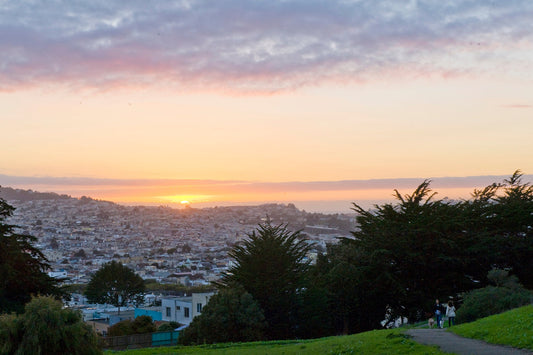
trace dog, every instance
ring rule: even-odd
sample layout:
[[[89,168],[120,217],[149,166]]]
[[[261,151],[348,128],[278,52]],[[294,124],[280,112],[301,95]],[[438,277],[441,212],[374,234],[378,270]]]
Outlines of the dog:
[[[428,321],[428,326],[429,328],[433,328],[433,327],[435,324],[435,320],[433,318],[429,318]]]

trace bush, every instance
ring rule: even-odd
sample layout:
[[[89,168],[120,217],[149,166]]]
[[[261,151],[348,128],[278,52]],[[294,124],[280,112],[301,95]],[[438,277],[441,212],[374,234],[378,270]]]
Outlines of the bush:
[[[480,289],[474,290],[466,294],[464,298],[462,307],[457,310],[457,322],[460,323],[470,322],[475,320],[481,318],[496,314],[525,305],[529,304],[532,296],[531,292],[519,286],[511,288],[507,287],[501,287],[490,286]]]
[[[124,320],[115,324],[108,329],[108,336],[121,336],[125,335],[138,334],[151,333],[157,331],[156,327],[153,323],[152,318],[149,316],[144,315],[138,317],[133,320]]]
[[[226,342],[246,342],[260,340],[264,339],[264,334],[266,326],[265,318],[262,311],[255,299],[241,287],[236,286],[233,288],[223,289],[217,294],[210,298],[209,302],[203,309],[201,315],[195,317],[189,326],[183,330],[178,339],[179,343],[185,345]]]
[[[177,322],[172,321],[170,322],[161,324],[158,328],[157,331],[172,331],[181,326],[181,324]]]
[[[33,354],[37,355],[52,354],[70,354],[83,355],[102,354],[97,344],[97,337],[92,328],[84,323],[80,313],[69,309],[63,309],[62,303],[50,297],[39,297],[31,300],[25,307],[25,312],[19,316],[13,315],[6,315],[0,316],[0,354]]]

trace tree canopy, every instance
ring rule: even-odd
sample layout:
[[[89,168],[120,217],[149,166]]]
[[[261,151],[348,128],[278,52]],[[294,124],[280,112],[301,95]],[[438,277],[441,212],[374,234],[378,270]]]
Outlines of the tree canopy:
[[[47,275],[46,271],[49,267],[48,261],[41,251],[33,245],[37,239],[33,236],[21,234],[16,232],[16,226],[5,223],[5,219],[12,215],[14,208],[4,200],[0,198],[0,309],[0,313],[17,312],[22,312],[26,303],[30,301],[32,295],[53,295],[57,297],[61,296],[62,292],[58,286],[58,280],[52,278]]]
[[[139,276],[131,269],[116,261],[112,261],[103,265],[92,277],[85,290],[85,294],[90,302],[111,304],[119,308],[125,306],[130,303],[141,303],[143,299],[143,293],[145,290],[145,285],[143,279]]]
[[[453,201],[436,199],[428,179],[419,185],[411,195],[403,195],[395,190],[396,202],[378,205],[368,211],[354,203],[358,226],[352,233],[353,238],[344,238],[339,244],[328,246],[327,254],[320,256],[314,274],[315,284],[321,285],[328,290],[329,306],[337,332],[355,332],[382,327],[382,320],[391,321],[400,317],[407,317],[411,322],[421,319],[435,298],[459,297],[461,293],[488,285],[487,273],[494,267],[510,270],[527,287],[532,287],[533,251],[533,188],[521,180],[522,174],[518,171],[501,184],[492,184],[483,189],[475,190],[470,200]]]
[[[257,300],[263,311],[268,324],[267,335],[273,339],[281,339],[294,336],[297,324],[298,308],[300,296],[305,280],[309,264],[304,260],[309,248],[309,244],[301,238],[300,232],[291,232],[283,225],[274,226],[268,223],[258,226],[241,245],[237,245],[230,251],[229,256],[234,260],[234,264],[217,285],[222,288],[240,285]]]

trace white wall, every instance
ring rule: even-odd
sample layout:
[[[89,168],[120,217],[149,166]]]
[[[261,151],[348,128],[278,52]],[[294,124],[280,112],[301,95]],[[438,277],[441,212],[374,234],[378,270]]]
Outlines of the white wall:
[[[201,313],[201,309],[208,303],[209,299],[214,293],[193,293],[191,297],[172,297],[162,298],[162,321],[174,321],[186,325],[190,324],[193,318]]]

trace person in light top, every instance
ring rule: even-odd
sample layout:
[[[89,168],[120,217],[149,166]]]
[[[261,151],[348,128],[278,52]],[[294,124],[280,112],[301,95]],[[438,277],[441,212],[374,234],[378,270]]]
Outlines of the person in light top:
[[[449,323],[449,327],[452,327],[450,326],[455,325],[455,318],[456,314],[455,313],[456,309],[454,306],[453,301],[450,300],[447,305],[446,310],[446,315],[448,318]]]

